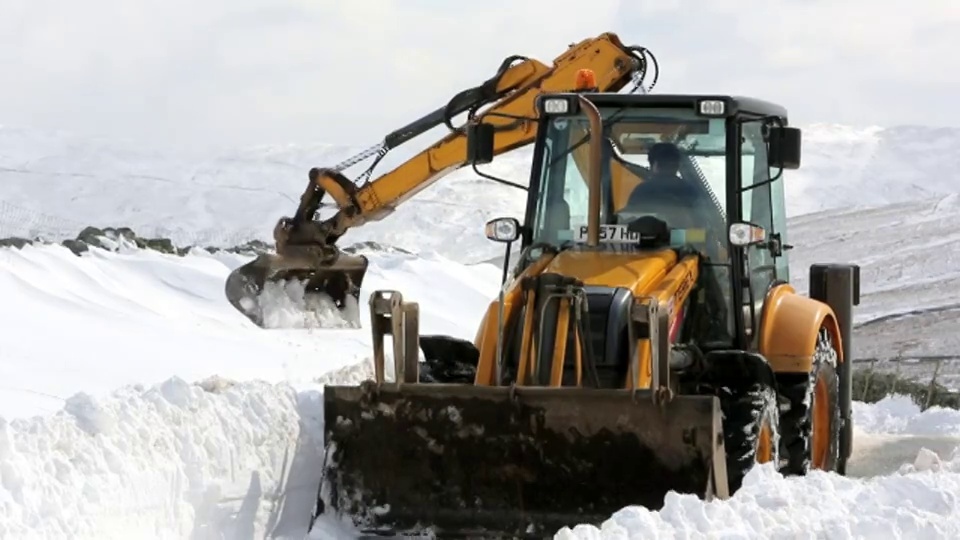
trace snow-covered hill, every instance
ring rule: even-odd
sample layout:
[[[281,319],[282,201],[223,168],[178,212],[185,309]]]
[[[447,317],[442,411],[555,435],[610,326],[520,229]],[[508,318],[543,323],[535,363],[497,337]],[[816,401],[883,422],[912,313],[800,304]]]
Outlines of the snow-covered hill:
[[[788,210],[792,216],[822,210],[838,209],[848,206],[872,206],[930,198],[960,192],[960,128],[935,128],[923,126],[869,127],[860,128],[841,125],[816,124],[804,127],[802,168],[796,171],[789,171],[789,180],[786,186],[789,199]]]

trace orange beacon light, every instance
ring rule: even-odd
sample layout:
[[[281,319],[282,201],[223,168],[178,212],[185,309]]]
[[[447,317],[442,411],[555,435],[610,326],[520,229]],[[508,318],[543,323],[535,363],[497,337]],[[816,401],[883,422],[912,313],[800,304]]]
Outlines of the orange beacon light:
[[[577,91],[589,91],[591,90],[596,91],[597,87],[595,72],[591,69],[587,68],[577,70],[575,87]]]

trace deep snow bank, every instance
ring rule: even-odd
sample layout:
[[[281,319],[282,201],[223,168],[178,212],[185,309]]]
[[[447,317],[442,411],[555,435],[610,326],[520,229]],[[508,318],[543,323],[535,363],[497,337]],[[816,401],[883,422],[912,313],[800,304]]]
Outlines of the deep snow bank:
[[[68,399],[64,411],[50,417],[0,422],[0,538],[262,538],[267,530],[276,526],[283,512],[285,473],[297,457],[296,452],[310,446],[309,418],[303,419],[297,407],[307,410],[317,394],[306,392],[299,396],[290,386],[253,382],[236,384],[214,379],[195,386],[175,377],[149,389],[127,387],[102,400],[81,393]],[[292,518],[305,528],[309,513]]]
[[[222,287],[228,272],[251,258],[224,252],[211,255],[201,250],[183,257],[123,247],[118,253],[95,249],[78,257],[62,246],[35,245],[20,249],[0,248],[0,326],[7,338],[0,341],[0,416],[20,416],[58,411],[67,397],[79,391],[100,396],[128,383],[153,384],[175,374],[190,382],[214,375],[240,380],[309,381],[333,369],[358,362],[370,356],[368,294],[380,288],[397,289],[421,304],[421,331],[472,338],[489,301],[496,295],[500,270],[490,265],[462,266],[439,256],[417,257],[400,253],[368,253],[371,262],[360,300],[362,329],[259,329],[227,304]]]
[[[899,395],[888,397],[874,404],[870,404],[854,401],[852,407],[856,426],[865,432],[898,435],[944,436],[949,437],[960,437],[960,410],[937,407],[933,407],[921,412],[918,406],[909,397]]]

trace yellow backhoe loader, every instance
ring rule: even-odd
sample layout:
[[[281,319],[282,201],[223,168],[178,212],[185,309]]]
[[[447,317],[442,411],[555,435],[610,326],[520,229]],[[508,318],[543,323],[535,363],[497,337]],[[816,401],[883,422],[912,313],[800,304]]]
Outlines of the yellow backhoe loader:
[[[365,533],[395,534],[429,528],[441,537],[549,537],[561,526],[601,521],[626,505],[659,508],[669,490],[723,499],[737,490],[750,467],[772,461],[784,474],[803,474],[811,468],[844,472],[852,443],[849,348],[853,306],[859,302],[859,272],[857,266],[834,264],[812,266],[809,298],[789,286],[782,171],[799,167],[800,136],[782,107],[755,99],[707,95],[639,95],[577,92],[545,94],[538,99],[539,122],[525,219],[503,218],[488,222],[487,236],[497,242],[520,242],[521,254],[471,343],[442,336],[417,336],[418,305],[395,291],[375,291],[370,298],[376,379],[356,386],[327,386],[324,393],[327,457],[317,509],[348,518]],[[471,160],[491,161],[497,133],[481,123],[469,128]],[[395,381],[385,379],[384,339],[392,335]]]
[[[564,526],[600,522],[627,505],[660,509],[667,492],[691,493],[707,499],[730,497],[755,464],[772,462],[783,474],[804,474],[811,468],[844,473],[852,445],[850,352],[852,311],[859,301],[859,270],[855,265],[827,264],[811,266],[809,296],[800,295],[789,283],[783,172],[800,166],[801,136],[782,106],[752,98],[718,95],[658,95],[617,92],[650,65],[642,49],[623,47],[615,34],[605,34],[573,46],[549,68],[528,62],[532,78],[515,79],[499,102],[433,148],[392,172],[358,189],[331,172],[313,172],[310,190],[330,192],[349,215],[316,225],[301,211],[297,227],[280,228],[277,259],[250,268],[297,268],[304,273],[321,262],[317,250],[290,265],[276,264],[294,244],[280,242],[298,228],[327,231],[333,240],[347,227],[384,211],[450,167],[489,163],[500,153],[532,141],[534,151],[524,219],[500,218],[487,223],[486,237],[505,244],[504,277],[499,297],[492,300],[473,341],[419,334],[418,305],[397,291],[374,291],[369,297],[375,378],[360,384],[324,387],[325,460],[316,513],[344,518],[368,536],[430,532],[439,537],[546,538]],[[391,336],[394,379],[387,380],[385,340]],[[340,280],[339,291],[354,294],[350,280]],[[511,264],[509,253],[518,242],[519,260]],[[306,195],[302,208],[316,208]]]

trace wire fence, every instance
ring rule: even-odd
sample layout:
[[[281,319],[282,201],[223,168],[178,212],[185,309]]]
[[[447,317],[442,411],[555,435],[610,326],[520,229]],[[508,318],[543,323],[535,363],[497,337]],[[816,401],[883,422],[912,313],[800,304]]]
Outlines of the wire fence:
[[[880,360],[873,358],[855,359],[854,363],[852,399],[859,401],[874,403],[890,395],[907,395],[923,410],[936,406],[960,409],[960,358],[947,355]]]

